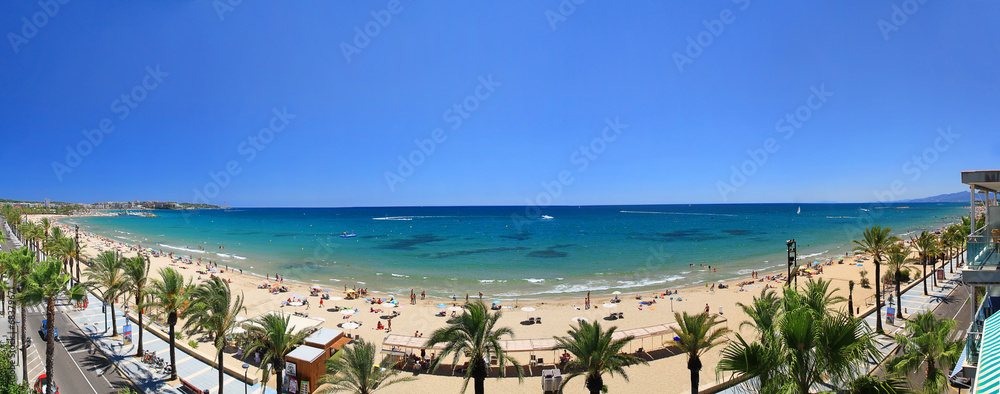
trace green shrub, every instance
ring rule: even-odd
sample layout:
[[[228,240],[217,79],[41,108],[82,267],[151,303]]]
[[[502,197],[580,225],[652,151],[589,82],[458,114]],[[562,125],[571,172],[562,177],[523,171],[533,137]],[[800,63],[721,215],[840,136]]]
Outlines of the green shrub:
[[[188,344],[191,348],[193,348],[197,349],[199,345],[198,342],[197,342],[193,340],[190,340],[189,339]]]

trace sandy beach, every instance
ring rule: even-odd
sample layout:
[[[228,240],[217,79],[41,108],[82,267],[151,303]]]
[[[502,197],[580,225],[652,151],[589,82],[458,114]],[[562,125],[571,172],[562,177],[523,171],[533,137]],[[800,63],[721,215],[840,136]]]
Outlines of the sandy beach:
[[[701,313],[708,307],[713,314],[722,314],[728,328],[745,336],[752,335],[752,328],[738,329],[746,317],[737,304],[750,302],[766,286],[781,287],[784,281],[762,279],[741,287],[740,282],[754,280],[748,277],[725,282],[729,287],[725,289],[696,286],[673,289],[673,301],[663,295],[665,288],[656,293],[648,292],[618,295],[622,301],[613,308],[604,307],[615,295],[592,293],[592,309],[585,309],[583,298],[557,298],[519,302],[516,306],[505,300],[500,326],[512,327],[516,339],[534,339],[565,335],[575,317],[581,317],[600,322],[604,326],[617,326],[620,330],[646,327],[674,322],[673,312]],[[217,274],[230,282],[234,291],[246,297],[247,319],[268,311],[308,313],[310,318],[321,318],[323,327],[339,329],[338,325],[348,321],[361,322],[361,328],[345,331],[380,345],[389,332],[375,328],[390,308],[381,307],[382,313],[369,312],[374,307],[363,299],[344,300],[344,287],[324,287],[332,298],[320,304],[320,296],[309,296],[311,284],[286,280],[281,284],[289,287],[289,292],[274,294],[258,287],[270,280],[219,265]],[[604,377],[611,392],[656,393],[679,393],[690,392],[686,355],[659,351],[648,366],[635,366],[628,369],[629,383],[621,377]],[[420,288],[413,288],[418,298],[412,306],[408,294],[397,294],[399,317],[392,319],[392,334],[429,336],[432,331],[446,325],[447,318],[437,316],[438,304],[461,305],[465,299],[420,298]],[[848,280],[860,281],[859,271],[867,270],[869,279],[874,282],[875,270],[871,257],[852,256],[840,264],[825,265],[815,277],[831,281],[837,295],[847,297]],[[381,391],[386,393],[443,392],[458,392],[462,384],[461,377],[447,375],[451,368],[443,369],[436,374],[419,374],[418,380],[393,386]],[[174,267],[196,284],[210,277],[206,270],[207,260],[184,262],[179,255],[151,256],[151,277],[156,278],[159,268]],[[97,235],[80,232],[80,239],[84,255],[91,259],[102,251],[114,250],[127,257],[134,256],[142,250],[139,246],[120,243]],[[537,376],[527,377],[522,384],[516,378],[488,379],[485,385],[490,392],[536,392],[542,380]],[[726,377],[716,375],[715,367],[725,346],[710,350],[703,358],[704,367],[701,372],[701,388],[708,388],[724,381]],[[872,297],[875,289],[855,286],[853,298],[862,313],[872,307],[864,302]],[[648,352],[663,348],[660,336],[634,342],[632,350],[642,347]],[[293,293],[309,299],[309,306],[281,306]],[[577,378],[566,387],[565,393],[586,393],[583,378]],[[195,351],[210,358],[215,355],[210,343],[202,342]],[[359,312],[347,319],[334,307],[354,307]],[[522,324],[529,315],[543,317],[543,324]],[[624,319],[609,321],[605,319],[611,311],[624,313]],[[523,364],[528,364],[528,353],[514,353]],[[227,366],[243,363],[230,354]],[[553,352],[542,352],[537,356],[552,360]],[[534,312],[522,312],[521,307],[534,307]],[[187,349],[186,343],[195,336],[177,342]],[[758,278],[780,274],[760,272]],[[798,286],[803,286],[808,279],[799,277]],[[44,216],[30,216],[29,220],[38,221]],[[73,229],[57,223],[71,234]],[[489,295],[484,295],[484,302],[490,303]],[[655,301],[654,305],[640,305],[649,301]],[[470,299],[479,299],[478,294],[472,294]],[[252,369],[250,373],[259,376],[259,372]],[[385,297],[383,293],[368,296]]]

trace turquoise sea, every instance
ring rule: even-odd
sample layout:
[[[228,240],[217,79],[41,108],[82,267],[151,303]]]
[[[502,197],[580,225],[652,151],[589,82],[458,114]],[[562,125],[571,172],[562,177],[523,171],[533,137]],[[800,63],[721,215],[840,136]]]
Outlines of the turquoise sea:
[[[440,297],[482,292],[498,298],[564,296],[596,291],[664,289],[743,276],[752,270],[779,271],[784,268],[786,239],[797,239],[800,260],[813,261],[845,254],[867,225],[875,223],[893,228],[895,234],[906,237],[916,230],[941,228],[969,211],[960,204],[911,203],[895,205],[863,204],[760,204],[546,207],[541,210],[529,207],[265,208],[182,211],[154,211],[156,218],[127,216],[68,218],[62,222],[81,225],[81,229],[129,243],[217,262],[261,275],[282,273],[287,279],[330,286],[358,286],[385,293],[408,294],[410,288]],[[357,237],[341,238],[343,232],[357,233]],[[703,264],[718,269],[714,274]]]

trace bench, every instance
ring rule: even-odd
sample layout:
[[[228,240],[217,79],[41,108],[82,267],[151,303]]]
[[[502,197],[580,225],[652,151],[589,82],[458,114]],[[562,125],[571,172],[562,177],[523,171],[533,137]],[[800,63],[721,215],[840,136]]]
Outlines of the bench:
[[[202,390],[198,388],[192,384],[186,381],[182,378],[179,378],[180,381],[185,389],[192,393],[199,394],[208,394],[208,390]]]

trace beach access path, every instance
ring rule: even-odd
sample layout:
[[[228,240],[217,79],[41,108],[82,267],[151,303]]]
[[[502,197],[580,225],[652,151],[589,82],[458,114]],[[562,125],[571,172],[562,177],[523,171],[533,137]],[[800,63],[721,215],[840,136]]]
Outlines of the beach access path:
[[[122,337],[112,338],[110,329],[105,330],[105,315],[102,311],[102,301],[92,294],[88,293],[88,308],[67,314],[71,320],[86,334],[96,347],[117,365],[119,370],[146,393],[165,393],[180,394],[186,392],[181,389],[182,383],[167,384],[166,380],[168,376],[155,368],[142,362],[134,356],[136,352],[136,343],[123,345]],[[177,373],[178,377],[201,390],[207,390],[213,393],[218,392],[218,369],[202,361],[177,347],[176,351]],[[152,351],[169,363],[169,344],[143,327],[144,350]],[[262,384],[246,385],[240,378],[227,374],[224,380],[224,391],[233,393],[246,391],[261,394]],[[119,332],[123,332],[123,327],[127,322],[133,326],[133,341],[138,341],[137,325],[126,318],[120,309],[116,308],[116,316]],[[262,391],[266,394],[277,394],[275,389],[268,387]]]

